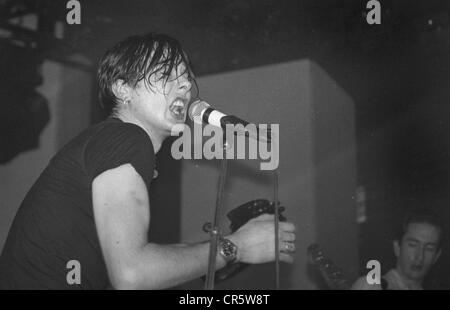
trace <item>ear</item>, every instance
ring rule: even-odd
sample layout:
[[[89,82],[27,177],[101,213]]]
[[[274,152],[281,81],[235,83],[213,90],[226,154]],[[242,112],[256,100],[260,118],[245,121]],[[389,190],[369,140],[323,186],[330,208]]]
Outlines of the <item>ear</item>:
[[[437,254],[436,255],[434,259],[433,264],[436,263],[440,256],[442,251],[440,250],[442,249],[439,249]]]
[[[129,100],[131,97],[131,87],[121,79],[119,79],[115,81],[112,86],[112,92],[114,93],[115,97],[122,101]]]
[[[400,245],[398,240],[394,240],[393,243],[393,247],[395,256],[398,258],[400,254]]]

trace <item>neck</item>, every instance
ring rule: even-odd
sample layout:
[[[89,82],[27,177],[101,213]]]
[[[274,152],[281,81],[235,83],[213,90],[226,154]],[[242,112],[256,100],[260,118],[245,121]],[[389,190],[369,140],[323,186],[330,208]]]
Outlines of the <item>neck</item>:
[[[422,287],[422,280],[410,279],[409,277],[405,276],[400,267],[398,265],[396,269],[397,272],[400,276],[404,284],[410,288],[413,288]]]
[[[165,140],[166,136],[159,132],[149,124],[145,122],[140,120],[131,113],[124,111],[118,111],[113,114],[114,117],[118,118],[124,122],[134,124],[142,128],[148,135],[152,142],[155,153],[159,151],[164,140]]]

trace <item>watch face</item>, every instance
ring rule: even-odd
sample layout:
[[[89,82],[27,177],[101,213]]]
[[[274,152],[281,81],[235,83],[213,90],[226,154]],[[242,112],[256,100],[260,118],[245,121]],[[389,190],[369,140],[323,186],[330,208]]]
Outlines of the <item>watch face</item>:
[[[220,252],[221,254],[225,259],[227,263],[231,263],[236,259],[237,255],[237,246],[229,240],[227,239],[222,239],[220,243],[221,248]]]

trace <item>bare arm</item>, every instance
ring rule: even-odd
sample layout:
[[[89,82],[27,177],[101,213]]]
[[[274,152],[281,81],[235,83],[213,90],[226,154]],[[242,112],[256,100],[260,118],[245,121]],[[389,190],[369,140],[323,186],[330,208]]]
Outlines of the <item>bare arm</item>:
[[[129,163],[116,168],[105,171],[94,179],[92,186],[94,213],[98,235],[105,260],[111,283],[117,289],[161,289],[171,287],[199,277],[205,273],[207,269],[209,246],[208,242],[190,245],[160,245],[153,243],[148,243],[147,236],[150,220],[149,198],[145,184],[141,177]],[[274,249],[267,245],[271,242],[269,225],[273,229],[269,216],[262,216],[250,222],[228,238],[238,246],[238,260],[257,263],[273,260],[274,254]],[[282,227],[292,231],[279,234],[286,238],[295,239],[293,224],[283,223]],[[225,260],[218,255],[217,262],[217,269],[225,265]],[[292,261],[291,255],[283,254],[282,261]]]

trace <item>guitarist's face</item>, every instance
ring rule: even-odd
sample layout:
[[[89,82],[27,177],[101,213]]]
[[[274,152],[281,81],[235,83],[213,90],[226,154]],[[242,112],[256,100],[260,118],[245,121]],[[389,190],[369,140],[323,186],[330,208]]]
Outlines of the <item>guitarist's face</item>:
[[[437,260],[440,254],[439,243],[440,232],[439,229],[432,225],[425,223],[410,223],[400,243],[397,241],[394,242],[394,251],[397,258],[397,267],[401,270],[402,274],[411,280],[418,281],[422,281],[432,266]]]

